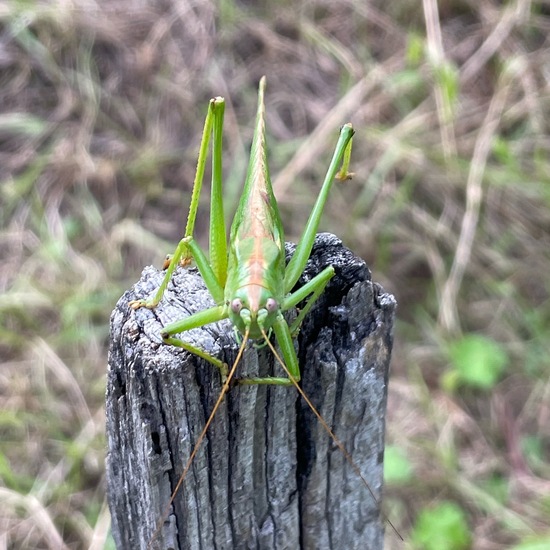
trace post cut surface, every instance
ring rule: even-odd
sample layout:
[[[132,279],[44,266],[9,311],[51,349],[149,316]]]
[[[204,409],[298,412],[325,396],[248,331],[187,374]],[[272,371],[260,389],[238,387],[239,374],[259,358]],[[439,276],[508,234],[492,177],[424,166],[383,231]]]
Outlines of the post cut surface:
[[[384,526],[377,504],[294,388],[236,385],[227,394],[186,479],[156,537],[153,548],[210,550],[233,549],[382,549]],[[118,549],[146,549],[200,432],[222,388],[219,371],[210,364],[178,348],[163,344],[159,334],[165,324],[215,305],[196,270],[178,268],[160,304],[153,310],[128,308],[129,301],[148,297],[159,287],[163,273],[149,266],[138,283],[121,297],[112,315],[106,405],[108,449],[107,476],[113,535]],[[372,281],[367,265],[345,248],[335,236],[325,233],[317,236],[312,255],[299,284],[304,284],[328,265],[335,266],[336,275],[305,320],[297,339],[303,389],[353,457],[378,499],[381,493],[388,372],[391,352],[395,299]],[[226,321],[184,333],[179,336],[232,364],[238,347],[230,322]],[[268,348],[248,347],[237,377],[283,375]]]

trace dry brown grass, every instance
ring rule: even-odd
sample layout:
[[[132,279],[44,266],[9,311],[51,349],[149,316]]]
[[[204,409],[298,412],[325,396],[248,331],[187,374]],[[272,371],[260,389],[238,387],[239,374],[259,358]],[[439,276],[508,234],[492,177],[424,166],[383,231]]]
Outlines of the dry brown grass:
[[[135,280],[144,263],[161,262],[159,250],[169,250],[182,231],[205,107],[211,95],[227,98],[225,168],[230,209],[240,191],[255,106],[255,87],[262,73],[268,76],[267,102],[271,169],[288,236],[297,239],[322,177],[337,127],[350,118],[357,130],[352,165],[357,178],[333,192],[322,227],[338,234],[373,267],[376,280],[395,293],[400,304],[389,403],[388,442],[402,450],[412,466],[413,478],[388,488],[388,512],[407,540],[421,510],[445,499],[465,510],[474,549],[503,549],[548,532],[550,310],[548,276],[550,269],[549,117],[550,105],[550,14],[548,2],[378,2],[145,2],[76,0],[72,2],[3,3],[0,7],[0,253],[0,432],[0,548],[103,548],[109,530],[103,482],[104,436],[103,402],[108,316],[117,296]],[[448,345],[473,332],[496,340],[509,359],[506,372],[486,391],[444,382],[451,369]]]

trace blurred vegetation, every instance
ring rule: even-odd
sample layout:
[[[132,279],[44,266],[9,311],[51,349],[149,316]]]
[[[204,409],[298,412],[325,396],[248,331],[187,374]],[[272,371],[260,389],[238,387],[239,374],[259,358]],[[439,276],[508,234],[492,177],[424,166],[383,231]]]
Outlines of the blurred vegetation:
[[[412,2],[352,1],[267,2],[203,1],[18,1],[0,3],[0,542],[6,548],[111,548],[104,478],[104,393],[109,314],[120,294],[136,280],[143,265],[161,260],[181,235],[207,100],[216,94],[226,97],[225,183],[231,209],[240,191],[252,128],[257,83],[262,73],[268,76],[267,104],[271,170],[289,240],[298,238],[332,150],[338,126],[351,119],[357,131],[353,155],[354,180],[334,190],[321,227],[340,235],[348,246],[367,259],[376,279],[396,295],[399,305],[388,409],[386,511],[406,539],[404,546],[388,532],[386,548],[525,549],[550,548],[550,368],[550,154],[550,5],[543,0]]]

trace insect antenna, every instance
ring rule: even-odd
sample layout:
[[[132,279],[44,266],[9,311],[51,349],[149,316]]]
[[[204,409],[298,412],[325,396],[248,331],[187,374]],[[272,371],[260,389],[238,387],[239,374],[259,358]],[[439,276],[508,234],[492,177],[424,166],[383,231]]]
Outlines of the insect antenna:
[[[380,503],[369,484],[361,472],[359,468],[341,441],[337,437],[301,387],[296,379],[292,375],[269,339],[266,333],[262,330],[262,334],[268,346],[297,390],[309,407],[325,430],[342,453],[346,460],[350,465],[368,490],[374,501],[377,505],[380,510],[381,508]],[[382,517],[391,527],[402,542],[403,538],[399,532],[387,516],[381,511]]]
[[[241,342],[237,356],[233,365],[223,385],[219,396],[205,425],[200,434],[190,455],[183,471],[173,491],[169,501],[164,510],[157,524],[152,537],[147,546],[147,550],[151,549],[153,544],[159,533],[163,523],[168,515],[178,492],[184,481],[190,469],[194,459],[197,454],[216,413],[229,389],[230,384],[242,357],[245,347],[249,337],[249,330],[247,330]]]

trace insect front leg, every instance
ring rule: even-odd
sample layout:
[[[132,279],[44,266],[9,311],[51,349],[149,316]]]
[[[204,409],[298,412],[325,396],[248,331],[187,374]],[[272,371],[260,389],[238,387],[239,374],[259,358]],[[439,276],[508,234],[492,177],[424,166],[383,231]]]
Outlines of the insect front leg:
[[[174,335],[215,322],[228,318],[227,309],[223,306],[215,306],[206,310],[198,312],[184,319],[169,324],[160,332],[164,343],[182,348],[204,359],[220,369],[223,379],[227,376],[228,368],[226,364],[218,358],[199,348],[183,340],[174,337]]]
[[[143,299],[130,301],[129,306],[133,309],[137,309],[141,307],[145,307],[151,309],[155,308],[161,300],[176,267],[184,257],[189,255],[189,240],[185,238],[179,242],[173,255],[167,257],[163,267],[167,270],[160,286],[153,298],[147,300]]]
[[[183,258],[192,258],[195,262],[215,302],[220,303],[223,301],[223,290],[209,262],[201,248],[191,235],[182,239],[170,259],[168,267],[161,284],[154,297],[148,300],[134,300],[129,303],[130,307],[137,309],[141,307],[146,307],[150,309],[156,307],[162,298],[175,269],[181,262]]]
[[[305,316],[322,293],[335,272],[333,266],[328,266],[305,285],[285,298],[281,310],[272,328],[274,332],[282,354],[282,359],[290,374],[297,383],[301,377],[298,359],[295,350],[293,341]],[[263,384],[291,386],[295,384],[290,378],[276,377],[265,377],[261,378],[248,378],[239,380],[239,384],[248,385]],[[290,327],[281,313],[295,306],[308,297],[306,304]]]
[[[294,383],[290,378],[282,377],[243,378],[239,380],[239,384],[244,385],[274,385],[291,386],[300,380],[301,376],[299,368],[299,364],[289,326],[281,312],[280,311],[272,327],[281,351],[282,358],[277,357],[277,359],[282,360],[288,371],[294,380]]]

